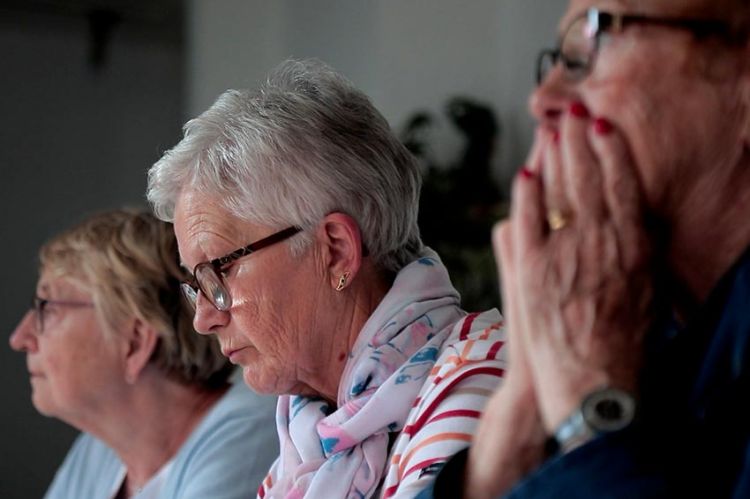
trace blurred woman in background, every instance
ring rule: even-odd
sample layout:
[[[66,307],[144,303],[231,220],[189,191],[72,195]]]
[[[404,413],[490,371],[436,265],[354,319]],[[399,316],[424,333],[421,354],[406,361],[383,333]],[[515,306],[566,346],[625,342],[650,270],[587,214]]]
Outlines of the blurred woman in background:
[[[179,266],[176,243],[171,226],[142,211],[113,211],[95,216],[50,240],[40,251],[40,275],[31,310],[25,315],[10,338],[11,348],[26,353],[34,406],[44,415],[59,418],[84,432],[76,440],[47,493],[48,498],[96,497],[237,498],[253,495],[276,452],[273,418],[274,398],[256,396],[241,383],[230,384],[231,365],[222,356],[215,340],[194,333],[190,310],[178,292],[184,273]]]

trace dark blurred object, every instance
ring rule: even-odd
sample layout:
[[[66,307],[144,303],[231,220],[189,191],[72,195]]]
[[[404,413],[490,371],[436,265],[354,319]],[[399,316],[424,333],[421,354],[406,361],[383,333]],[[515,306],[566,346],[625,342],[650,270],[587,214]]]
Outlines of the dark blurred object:
[[[90,63],[96,69],[102,67],[106,60],[107,48],[113,29],[121,22],[121,16],[114,11],[110,10],[97,9],[90,11],[88,15],[90,34]]]
[[[449,270],[454,284],[461,293],[464,307],[469,310],[478,310],[500,305],[496,272],[490,241],[491,228],[496,221],[505,216],[508,205],[492,176],[492,160],[501,129],[492,109],[469,98],[455,97],[448,102],[445,111],[446,116],[461,135],[464,145],[460,158],[456,162],[443,161],[433,156],[430,141],[430,129],[435,126],[436,119],[427,112],[418,112],[409,119],[402,135],[402,140],[406,146],[420,161],[423,167],[424,181],[421,196],[419,223],[424,242],[438,252]]]
[[[87,20],[89,34],[89,63],[91,68],[98,71],[105,67],[109,54],[110,43],[117,27],[123,24],[156,26],[173,36],[181,36],[182,19],[184,10],[184,0],[155,0],[143,1],[121,0],[0,0],[0,14],[4,12],[71,18],[76,17]]]

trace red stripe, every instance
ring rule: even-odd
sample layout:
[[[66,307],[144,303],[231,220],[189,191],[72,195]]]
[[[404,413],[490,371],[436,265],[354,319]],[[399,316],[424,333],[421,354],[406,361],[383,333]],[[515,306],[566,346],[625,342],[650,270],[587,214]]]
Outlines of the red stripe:
[[[482,367],[469,370],[464,372],[449,383],[417,420],[410,428],[411,431],[403,430],[409,435],[414,435],[423,427],[426,421],[436,408],[449,393],[454,386],[467,378],[474,375],[483,374],[490,374],[498,377],[502,377],[504,373],[504,370],[500,368],[490,367]]]
[[[478,418],[482,415],[480,411],[464,409],[459,409],[457,410],[446,411],[437,415],[428,421],[426,424],[429,424],[436,421],[453,417],[469,417]]]
[[[495,360],[497,354],[500,349],[504,344],[504,342],[502,341],[498,341],[492,345],[488,352],[487,357],[490,360]]]
[[[398,488],[399,484],[397,484],[392,486],[387,489],[386,490],[383,495],[383,498],[386,499],[394,494]]]
[[[258,489],[258,490],[257,494],[260,499],[262,499],[265,497],[266,493],[264,486],[261,484]]]
[[[462,341],[466,340],[472,324],[474,320],[480,313],[470,313],[465,319],[462,325],[459,339]]]
[[[458,410],[453,410],[442,412],[426,422],[424,426],[428,425],[433,422],[436,421],[453,417],[469,417],[478,418],[482,415],[479,411],[464,409],[456,409]],[[411,436],[414,425],[409,425],[402,431]]]

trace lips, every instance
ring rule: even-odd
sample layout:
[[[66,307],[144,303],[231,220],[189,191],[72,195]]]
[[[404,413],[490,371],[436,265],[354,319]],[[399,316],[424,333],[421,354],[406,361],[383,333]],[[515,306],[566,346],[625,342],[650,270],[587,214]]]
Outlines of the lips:
[[[226,349],[222,349],[222,354],[230,360],[230,362],[237,364],[236,359],[238,353],[250,347],[238,347],[240,348]]]

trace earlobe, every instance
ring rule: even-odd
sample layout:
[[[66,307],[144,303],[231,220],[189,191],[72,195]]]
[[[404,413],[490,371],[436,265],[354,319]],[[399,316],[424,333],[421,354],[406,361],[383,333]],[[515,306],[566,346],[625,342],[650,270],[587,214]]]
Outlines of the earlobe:
[[[323,219],[319,227],[319,237],[324,253],[324,266],[330,282],[331,288],[337,291],[342,291],[354,280],[361,266],[363,256],[361,234],[358,224],[351,216],[336,212],[328,215]]]
[[[338,283],[335,288],[336,291],[341,291],[345,288],[350,275],[350,272],[347,271],[339,277],[339,279]]]
[[[136,318],[133,321],[129,331],[125,361],[125,379],[128,384],[132,385],[136,383],[139,377],[151,358],[156,348],[158,340],[158,334],[155,328],[140,319]]]

